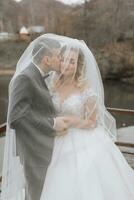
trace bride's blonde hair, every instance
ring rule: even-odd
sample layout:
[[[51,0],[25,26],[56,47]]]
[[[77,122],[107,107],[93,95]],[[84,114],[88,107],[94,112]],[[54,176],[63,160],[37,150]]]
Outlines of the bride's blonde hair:
[[[76,85],[80,90],[84,90],[89,84],[85,77],[85,68],[86,70],[84,56],[83,52],[79,49],[79,52],[77,49],[73,48],[72,47],[70,51],[74,51],[74,52],[78,53],[77,66],[74,76],[72,77],[75,81]],[[61,85],[61,82],[63,78],[63,75],[62,75],[57,79],[56,77],[53,81],[53,88],[52,86],[53,90],[54,90]],[[64,47],[61,52],[61,54],[65,54],[64,53],[66,49],[66,47]]]

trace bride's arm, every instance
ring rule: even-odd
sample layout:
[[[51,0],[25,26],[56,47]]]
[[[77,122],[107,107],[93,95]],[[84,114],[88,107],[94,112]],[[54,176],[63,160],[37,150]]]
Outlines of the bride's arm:
[[[66,121],[68,122],[68,126],[71,127],[79,128],[83,129],[94,128],[97,126],[97,102],[95,97],[94,97],[87,99],[85,103],[84,102],[84,107],[83,116],[80,117],[76,116],[70,116],[66,117]]]
[[[92,101],[94,100],[90,101],[90,99],[84,106],[85,110],[84,108],[84,117],[85,118],[81,119],[81,121],[79,125],[78,124],[79,128],[86,128],[84,129],[89,128],[95,128],[97,125],[97,105],[96,101]]]

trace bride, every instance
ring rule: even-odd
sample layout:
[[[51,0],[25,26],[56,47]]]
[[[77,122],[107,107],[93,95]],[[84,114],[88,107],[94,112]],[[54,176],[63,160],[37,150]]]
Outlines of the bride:
[[[133,187],[134,183],[134,172],[128,164],[120,151],[113,142],[116,141],[116,125],[115,120],[106,109],[104,103],[103,85],[97,64],[93,55],[84,42],[78,40],[60,36],[52,35],[50,33],[50,37],[55,37],[63,46],[61,54],[62,58],[61,62],[61,74],[59,75],[52,73],[48,81],[49,89],[51,93],[53,102],[59,116],[66,116],[66,120],[68,127],[64,136],[55,136],[54,147],[51,162],[48,168],[41,197],[41,200],[122,200],[134,200],[134,191]]]

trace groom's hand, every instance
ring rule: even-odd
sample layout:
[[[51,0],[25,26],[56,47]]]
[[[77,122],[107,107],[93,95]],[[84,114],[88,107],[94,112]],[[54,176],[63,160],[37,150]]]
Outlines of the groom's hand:
[[[65,121],[64,117],[56,117],[55,120],[55,126],[54,127],[57,133],[57,135],[65,135],[67,132],[68,127],[68,123]]]

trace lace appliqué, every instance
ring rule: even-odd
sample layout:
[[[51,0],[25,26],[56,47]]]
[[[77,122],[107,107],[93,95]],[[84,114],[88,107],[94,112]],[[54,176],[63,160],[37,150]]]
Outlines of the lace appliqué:
[[[52,99],[56,109],[59,114],[69,115],[71,114],[79,116],[84,118],[90,115],[93,110],[93,104],[96,108],[97,104],[97,96],[94,91],[90,88],[85,89],[82,93],[78,94],[73,94],[67,97],[63,102],[62,104],[60,101],[60,97],[58,93],[53,93],[53,95]]]

